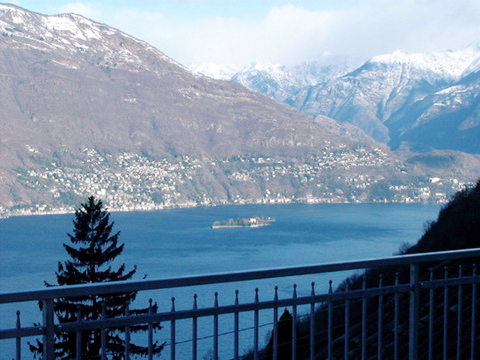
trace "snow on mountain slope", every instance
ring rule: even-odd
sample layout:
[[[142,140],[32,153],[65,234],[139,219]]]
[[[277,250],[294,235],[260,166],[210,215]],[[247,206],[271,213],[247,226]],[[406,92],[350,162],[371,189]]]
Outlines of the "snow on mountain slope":
[[[231,80],[244,86],[251,90],[266,94],[280,102],[285,101],[291,94],[296,92],[302,86],[286,68],[280,65],[264,64],[257,62],[253,63],[234,75]]]
[[[470,47],[460,51],[439,52],[426,54],[420,53],[412,54],[408,54],[401,51],[397,51],[392,54],[381,55],[373,57],[369,62],[395,66],[402,66],[414,69],[417,74],[431,75],[434,80],[439,78],[445,80],[451,81],[459,79],[465,71],[479,55],[479,48],[474,47]]]
[[[214,64],[216,63],[203,63],[205,64],[197,65],[193,64],[188,67],[193,73],[200,74],[207,76],[214,79],[221,80],[230,80],[237,71],[229,66]]]
[[[399,146],[400,136],[398,131],[409,132],[415,122],[425,123],[447,111],[471,113],[469,120],[458,126],[463,129],[477,124],[479,115],[473,110],[468,110],[469,105],[475,107],[472,99],[477,95],[477,85],[475,81],[462,81],[473,76],[480,70],[480,47],[472,46],[463,50],[442,52],[409,54],[399,51],[390,54],[378,55],[363,63],[356,59],[324,56],[315,62],[307,62],[292,68],[286,68],[280,65],[254,64],[234,75],[231,79],[252,90],[264,93],[279,101],[284,102],[312,116],[322,115],[330,117],[340,122],[347,122],[358,126],[378,141],[388,143],[394,147]],[[421,136],[415,136],[416,141],[421,141],[423,135],[426,141],[438,148],[462,149],[462,142],[457,141],[455,146],[445,144],[453,142],[444,140],[444,148],[441,138],[429,142],[428,137],[435,137],[433,133],[424,132]],[[462,132],[462,139],[468,139],[468,133]],[[418,110],[419,103],[424,110]],[[407,118],[401,114],[409,114]],[[416,111],[409,110],[415,107]]]
[[[466,77],[469,75],[480,71],[480,56],[478,56],[470,65],[464,72],[462,75],[462,77]]]
[[[116,29],[92,21],[79,15],[71,14],[65,14],[53,16],[47,16],[22,9],[13,5],[0,5],[0,22],[0,29],[3,38],[7,38],[19,48],[30,48],[50,52],[66,52],[72,54],[79,53],[98,54],[96,61],[100,64],[136,71],[142,70],[151,71],[156,71],[152,63],[145,62],[137,52],[141,50],[147,58],[159,58],[176,66],[181,66],[155,48]],[[109,54],[100,57],[105,51]]]
[[[415,103],[411,107],[402,109],[389,119],[389,126],[392,139],[390,144],[394,149],[403,143],[418,144],[423,144],[433,148],[460,150],[466,152],[480,154],[480,71],[472,72],[450,86],[444,88]]]
[[[360,127],[377,140],[398,147],[398,129],[407,127],[398,122],[415,121],[413,113],[407,110],[414,105],[421,102],[425,107],[432,95],[459,82],[479,67],[480,51],[479,47],[471,47],[461,51],[426,54],[407,54],[400,52],[375,57],[350,73],[328,82],[302,89],[285,102],[311,115],[325,115],[342,122],[348,122]],[[462,88],[462,96],[450,96],[449,100],[434,102],[455,109],[470,96],[475,87],[470,87],[466,89]],[[441,139],[435,142],[435,147],[442,148]],[[397,116],[400,114],[409,112],[409,118]],[[458,87],[448,90],[451,93],[460,91]],[[429,137],[428,133],[422,135]]]
[[[304,86],[313,86],[322,83],[326,83],[338,78],[354,70],[364,63],[365,59],[357,57],[347,56],[338,56],[327,54],[325,54],[313,61],[304,62],[291,68],[290,71],[299,82]]]

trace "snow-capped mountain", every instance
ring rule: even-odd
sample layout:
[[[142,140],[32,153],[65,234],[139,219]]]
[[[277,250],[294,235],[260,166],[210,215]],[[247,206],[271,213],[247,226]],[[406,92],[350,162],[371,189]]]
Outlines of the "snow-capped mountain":
[[[193,73],[201,74],[217,80],[229,80],[233,77],[236,72],[233,67],[224,65],[220,65],[213,63],[205,63],[200,65],[192,64],[188,67]]]
[[[291,68],[290,71],[297,81],[301,83],[303,87],[313,86],[322,83],[328,82],[338,78],[354,70],[364,63],[366,59],[350,56],[337,56],[329,54],[325,54],[313,61],[304,62]]]
[[[49,16],[27,11],[12,5],[0,4],[0,26],[4,40],[8,40],[10,46],[14,46],[19,49],[64,53],[65,60],[57,59],[57,65],[73,69],[78,68],[79,63],[68,61],[68,55],[82,53],[95,59],[98,66],[105,66],[136,71],[144,70],[149,71],[156,71],[154,64],[145,60],[159,59],[176,67],[182,66],[147,43],[132,37],[116,29],[90,20],[82,16],[71,14],[64,14],[56,16]]]
[[[464,71],[462,78],[451,85],[444,88],[407,107],[401,109],[387,120],[386,124],[390,131],[391,139],[390,144],[395,149],[403,143],[414,144],[421,144],[429,148],[459,149],[465,152],[480,154],[480,70],[477,65],[469,67],[468,71]]]
[[[476,69],[480,56],[480,49],[472,47],[462,51],[427,54],[407,54],[400,52],[388,55],[376,56],[352,72],[336,79],[303,89],[285,102],[309,114],[315,115],[320,114],[331,117],[342,122],[348,122],[360,127],[377,140],[388,143],[395,148],[402,142],[409,139],[405,133],[408,129],[406,122],[416,122],[410,109],[427,106],[428,99],[468,77]],[[455,149],[465,151],[473,151],[464,146],[464,141],[446,142],[433,131],[418,140],[439,149]],[[433,121],[439,129],[444,127],[440,119],[445,111],[454,111],[458,109],[449,105],[454,103],[446,101],[444,111],[440,112],[430,111],[431,117],[436,112],[437,118],[429,117],[429,122]],[[462,97],[461,102],[473,94],[474,86],[463,89],[469,94]],[[449,138],[459,136],[458,130],[449,132]],[[409,118],[401,118],[401,113],[409,113]],[[473,142],[473,131],[461,136],[471,136]],[[434,137],[438,140],[430,141]]]
[[[475,104],[469,98],[475,98],[476,88],[469,79],[480,70],[480,48],[473,46],[463,50],[422,54],[409,54],[399,51],[389,54],[376,56],[365,62],[355,59],[336,57],[323,57],[315,62],[301,64],[292,68],[287,68],[280,65],[254,64],[234,75],[231,79],[250,89],[266,94],[279,101],[284,102],[312,116],[322,115],[330,117],[338,121],[351,123],[361,128],[375,139],[397,148],[402,141],[418,141],[434,148],[443,149],[452,149],[480,153],[480,149],[475,150],[466,143],[479,142],[474,137],[476,127],[471,127],[468,131],[462,130],[464,125],[457,129],[450,129],[449,140],[458,136],[458,140],[452,141],[444,139],[433,131],[429,134],[409,137],[408,132],[413,130],[412,124],[427,121],[439,128],[443,128],[441,117],[447,112],[462,112],[454,116],[461,119],[464,112],[470,113],[477,120],[474,109],[465,109]],[[419,110],[430,106],[435,106],[427,112],[428,116],[422,111],[422,118],[412,118]],[[438,111],[440,102],[444,111]],[[408,113],[408,117],[401,116]],[[471,141],[464,140],[471,137]]]
[[[300,82],[283,66],[270,64],[263,64],[259,62],[255,62],[241,70],[241,71],[232,76],[231,80],[244,86],[251,90],[266,94],[280,102],[285,101],[292,93],[296,93],[302,86]]]
[[[353,57],[341,56],[323,55],[316,60],[301,63],[292,67],[288,67],[278,64],[261,63],[260,61],[254,62],[238,71],[234,71],[233,68],[211,63],[203,64],[199,66],[195,65],[188,66],[193,71],[217,79],[234,81],[254,91],[266,94],[280,102],[284,102],[289,98],[296,94],[301,89],[330,81],[346,74],[355,69],[365,61],[361,59]]]

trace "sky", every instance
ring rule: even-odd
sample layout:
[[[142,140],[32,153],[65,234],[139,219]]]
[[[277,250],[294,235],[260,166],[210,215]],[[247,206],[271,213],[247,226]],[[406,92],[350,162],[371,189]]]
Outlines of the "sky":
[[[67,1],[17,0],[10,3],[47,15],[73,12],[116,28],[151,44],[170,57],[186,66],[213,63],[239,69],[256,61],[290,66],[332,55],[367,59],[375,55],[391,53],[400,50],[408,53],[457,50],[480,44],[480,0],[256,0],[139,0]]]

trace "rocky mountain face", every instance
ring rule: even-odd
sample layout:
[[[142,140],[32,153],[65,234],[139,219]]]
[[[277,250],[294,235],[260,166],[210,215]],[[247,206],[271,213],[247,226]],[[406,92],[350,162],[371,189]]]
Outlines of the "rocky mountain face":
[[[294,93],[298,92],[302,87],[302,82],[296,79],[293,74],[288,71],[285,67],[279,65],[263,64],[256,62],[249,67],[234,75],[231,80],[240,84],[248,88],[253,91],[259,92],[270,96],[280,102],[284,102]]]
[[[396,201],[442,201],[465,182],[474,180],[473,172],[467,166],[463,174],[449,164],[439,168],[431,165],[427,159],[410,162],[412,153],[395,155],[358,128],[346,123],[342,124],[323,116],[311,117],[233,82],[220,81],[194,74],[151,46],[120,31],[76,15],[45,16],[10,5],[0,5],[0,106],[0,215],[65,210],[70,210],[91,194],[98,194],[111,209],[151,209],[167,207],[238,203]],[[473,156],[469,164],[480,164],[480,160]]]
[[[267,70],[260,72],[250,68],[235,75],[232,79],[253,90],[265,93],[278,100],[286,103],[312,116],[321,115],[330,117],[340,122],[348,122],[361,128],[378,141],[388,144],[391,148],[396,149],[401,145],[419,149],[451,149],[480,154],[478,103],[478,88],[477,83],[479,75],[480,48],[472,47],[462,51],[426,54],[405,54],[401,52],[375,57],[355,68],[353,62],[348,66],[340,61],[337,66],[319,66],[308,68],[284,69],[283,77],[279,72],[279,66],[271,76]],[[310,82],[303,81],[309,77]]]

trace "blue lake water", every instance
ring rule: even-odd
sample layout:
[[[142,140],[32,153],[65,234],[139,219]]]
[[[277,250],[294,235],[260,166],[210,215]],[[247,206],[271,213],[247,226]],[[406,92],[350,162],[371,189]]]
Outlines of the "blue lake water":
[[[120,241],[125,243],[124,253],[116,260],[117,264],[126,263],[128,270],[135,264],[139,267],[135,278],[139,280],[147,273],[149,279],[169,278],[183,276],[313,264],[390,256],[405,242],[415,243],[422,234],[424,223],[436,219],[440,205],[402,204],[342,204],[314,205],[292,204],[288,205],[252,205],[168,210],[149,212],[112,213],[111,218],[115,223],[114,229],[121,231]],[[59,215],[16,217],[0,220],[0,292],[6,292],[42,288],[44,280],[54,283],[57,263],[67,258],[62,243],[68,241],[67,233],[72,230],[73,214]],[[221,301],[231,303],[235,289],[239,288],[242,299],[252,301],[255,284],[250,288],[245,285],[229,284],[211,289],[176,290],[167,294],[154,294],[155,299],[164,310],[170,308],[169,300],[172,295],[178,297],[179,306],[190,307],[193,292],[199,293],[199,304],[213,305],[213,291],[220,291]],[[217,220],[251,216],[271,216],[277,220],[270,225],[258,228],[211,229],[212,223]],[[262,296],[273,296],[273,284],[279,284],[281,296],[290,296],[292,282],[299,282],[299,290],[308,293],[311,278],[300,280],[271,280],[261,292]],[[15,309],[3,304],[0,328],[13,327],[15,322]],[[30,322],[35,310],[22,310],[24,321]]]

